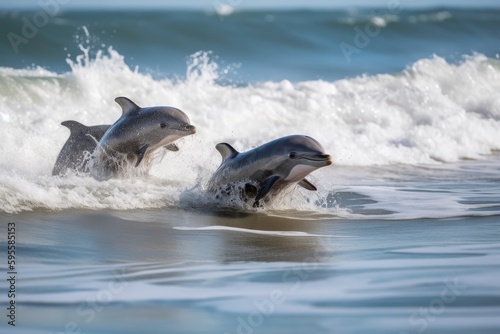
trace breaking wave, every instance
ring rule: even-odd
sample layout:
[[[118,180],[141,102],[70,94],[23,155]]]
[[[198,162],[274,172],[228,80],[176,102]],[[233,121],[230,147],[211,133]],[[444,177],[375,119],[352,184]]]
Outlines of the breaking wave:
[[[477,54],[464,57],[459,63],[450,63],[437,56],[419,60],[400,73],[365,76],[335,81],[306,81],[294,83],[287,81],[254,83],[238,86],[220,83],[222,69],[211,57],[209,52],[198,52],[191,56],[184,79],[160,79],[127,65],[122,55],[112,48],[98,51],[93,58],[83,46],[82,54],[67,61],[71,70],[65,73],[55,73],[39,67],[24,69],[0,68],[0,211],[15,212],[38,209],[101,208],[128,209],[177,205],[180,193],[197,185],[202,188],[220,162],[220,157],[214,147],[218,143],[224,141],[243,151],[278,137],[293,134],[305,134],[316,138],[332,156],[336,165],[355,166],[437,164],[465,159],[481,159],[500,147],[500,61]],[[80,177],[59,178],[51,176],[51,170],[61,147],[69,136],[68,130],[59,124],[66,120],[76,120],[87,125],[112,124],[120,115],[120,107],[113,102],[116,96],[127,96],[142,106],[169,105],[182,109],[198,129],[197,135],[179,140],[180,152],[169,152],[153,166],[150,177],[102,182]],[[312,174],[328,185],[334,184],[335,173],[329,167]],[[324,198],[331,189],[323,188],[317,196]]]

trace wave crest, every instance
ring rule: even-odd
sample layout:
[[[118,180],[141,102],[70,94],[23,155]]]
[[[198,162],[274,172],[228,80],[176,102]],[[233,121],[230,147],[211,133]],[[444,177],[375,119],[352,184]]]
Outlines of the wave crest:
[[[70,72],[59,74],[41,69],[0,69],[0,156],[0,211],[15,212],[37,209],[100,208],[126,209],[177,205],[179,194],[197,184],[205,184],[219,164],[219,156],[214,147],[219,142],[227,141],[240,150],[246,150],[278,137],[297,133],[309,135],[320,141],[337,165],[435,164],[463,159],[479,159],[495,150],[500,150],[500,61],[478,54],[466,57],[458,63],[451,63],[437,56],[417,61],[401,73],[359,77],[337,81],[267,82],[238,86],[219,83],[227,68],[221,67],[210,52],[196,52],[189,61],[185,78],[175,79],[157,78],[136,68],[130,68],[121,54],[112,48],[97,52],[93,59],[82,46],[82,55],[68,61]],[[113,123],[121,114],[119,106],[113,102],[116,96],[128,96],[141,105],[172,105],[185,111],[199,130],[196,136],[179,140],[180,151],[168,153],[152,167],[151,177],[134,180],[117,180],[101,183],[85,178],[62,179],[50,176],[57,154],[70,133],[59,123],[71,119],[90,125]],[[322,171],[322,183],[331,185],[335,183],[334,171]],[[326,197],[330,189],[325,189],[318,196]],[[304,210],[315,209],[313,200]]]

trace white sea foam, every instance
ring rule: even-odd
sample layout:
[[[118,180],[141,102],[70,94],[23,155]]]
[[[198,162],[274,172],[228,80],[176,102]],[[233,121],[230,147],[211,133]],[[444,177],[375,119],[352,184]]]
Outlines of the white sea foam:
[[[370,19],[370,23],[376,26],[381,27],[385,27],[390,23],[399,21],[399,17],[395,15],[383,15],[381,16],[374,16]]]
[[[52,209],[78,208],[95,209],[109,208],[120,209],[169,206],[178,203],[179,194],[197,184],[204,185],[220,162],[220,156],[214,148],[215,144],[226,140],[239,150],[246,150],[278,137],[296,133],[310,135],[318,140],[332,156],[336,165],[356,165],[360,166],[452,162],[465,158],[478,159],[500,148],[500,61],[477,55],[464,58],[459,64],[451,64],[438,57],[420,60],[401,73],[360,77],[332,82],[312,81],[293,83],[288,81],[255,83],[243,87],[218,84],[218,66],[203,52],[195,54],[184,80],[159,79],[127,66],[123,56],[111,48],[90,59],[86,50],[82,48],[83,54],[73,61],[69,60],[70,72],[59,74],[39,68],[18,70],[7,68],[0,68],[0,211],[15,212],[39,208]],[[142,106],[169,105],[183,109],[197,128],[197,135],[179,140],[180,152],[170,152],[153,166],[150,177],[133,180],[114,180],[102,183],[88,178],[59,178],[50,176],[57,154],[70,133],[59,123],[72,119],[88,125],[113,123],[120,115],[120,107],[113,101],[116,96],[127,96]],[[319,198],[324,198],[330,189],[321,188],[322,184],[335,184],[335,172],[329,167],[312,174],[319,179]],[[315,199],[298,209],[313,210]]]
[[[235,10],[234,7],[228,4],[219,4],[215,6],[215,10],[218,15],[222,16],[226,16],[231,15],[234,11]]]
[[[446,11],[439,11],[441,12],[432,13],[428,14],[414,15],[408,17],[408,21],[411,23],[430,22],[441,22],[449,19],[452,18],[452,14],[450,12]]]
[[[207,230],[211,231],[216,230],[216,231],[221,230],[235,232],[255,234],[268,235],[278,236],[293,237],[334,237],[333,235],[329,235],[311,234],[306,232],[300,231],[276,231],[260,230],[240,228],[235,227],[223,226],[216,225],[214,226],[194,227],[180,226],[174,226],[173,229],[179,230],[194,231]]]

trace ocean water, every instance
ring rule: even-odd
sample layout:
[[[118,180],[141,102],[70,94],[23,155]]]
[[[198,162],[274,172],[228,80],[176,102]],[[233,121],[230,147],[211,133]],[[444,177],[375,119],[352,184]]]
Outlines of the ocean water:
[[[16,253],[16,327],[8,325],[7,280],[2,278],[2,333],[368,333],[497,333],[500,329],[500,153],[500,10],[444,9],[411,10],[406,8],[326,11],[245,11],[225,6],[212,11],[66,11],[62,4],[59,12],[42,21],[40,9],[29,12],[0,12],[0,217],[3,275],[7,278],[8,227],[15,223]],[[142,106],[169,105],[182,109],[197,128],[197,134],[178,140],[179,152],[167,152],[156,160],[148,176],[99,182],[89,177],[52,177],[51,169],[70,132],[59,123],[72,119],[88,125],[112,124],[122,113],[114,98],[125,95]],[[214,145],[225,141],[242,151],[288,134],[306,134],[318,139],[335,162],[308,177],[319,188],[316,193],[299,188],[263,209],[215,211],[203,201],[203,191],[221,159]]]

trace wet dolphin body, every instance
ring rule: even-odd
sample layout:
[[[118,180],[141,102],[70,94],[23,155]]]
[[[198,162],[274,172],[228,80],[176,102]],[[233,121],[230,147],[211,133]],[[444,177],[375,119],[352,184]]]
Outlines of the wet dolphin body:
[[[174,151],[179,150],[173,142],[182,137],[193,134],[196,130],[185,113],[176,108],[160,106],[141,108],[128,98],[119,97],[114,100],[122,107],[122,116],[108,129],[99,142],[93,156],[91,172],[93,176],[99,179],[107,179],[119,175],[125,165],[132,164],[136,167],[149,158],[154,151],[163,146]]]
[[[85,173],[87,168],[87,163],[90,156],[96,147],[98,142],[103,136],[105,132],[109,129],[111,125],[106,125],[86,126],[76,121],[70,120],[60,123],[70,130],[70,136],[62,148],[58,156],[52,171],[52,175],[64,175],[70,171],[80,173]]]
[[[259,206],[259,201],[268,199],[293,184],[297,184],[309,190],[316,190],[316,187],[304,178],[315,170],[332,164],[332,157],[325,153],[321,144],[311,137],[300,135],[292,135],[280,138],[248,151],[240,153],[227,143],[220,143],[215,146],[220,153],[223,160],[220,166],[214,174],[208,184],[208,191],[214,193],[230,189],[231,185],[240,184],[245,184],[241,190],[248,199],[253,197],[253,206]]]

